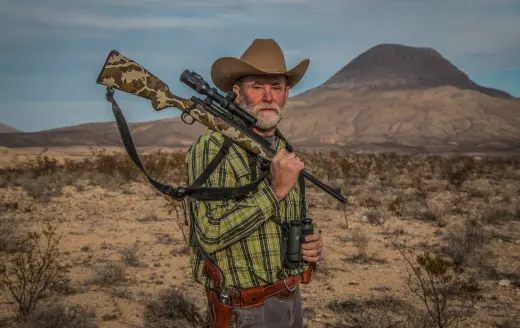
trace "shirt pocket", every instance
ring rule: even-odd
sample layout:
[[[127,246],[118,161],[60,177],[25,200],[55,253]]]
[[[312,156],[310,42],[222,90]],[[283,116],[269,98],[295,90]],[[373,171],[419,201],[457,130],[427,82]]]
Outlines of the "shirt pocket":
[[[247,157],[242,157],[235,154],[228,154],[226,157],[228,164],[233,172],[234,176],[233,178],[236,180],[236,185],[241,186],[247,184],[251,182],[252,175],[247,161]]]

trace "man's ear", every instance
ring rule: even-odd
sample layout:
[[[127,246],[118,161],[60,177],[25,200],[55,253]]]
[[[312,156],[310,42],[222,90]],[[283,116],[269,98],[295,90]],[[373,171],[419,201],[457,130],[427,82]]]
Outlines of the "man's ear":
[[[240,103],[240,89],[238,85],[236,83],[234,86],[233,84],[232,90],[236,95],[237,93],[237,97],[235,101],[238,103],[239,101]]]

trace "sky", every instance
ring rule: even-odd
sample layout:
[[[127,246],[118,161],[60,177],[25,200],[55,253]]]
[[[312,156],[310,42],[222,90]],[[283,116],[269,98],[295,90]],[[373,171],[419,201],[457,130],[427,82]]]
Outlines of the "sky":
[[[85,123],[115,121],[105,95],[105,88],[95,82],[109,52],[114,49],[140,64],[168,84],[174,94],[187,98],[199,95],[178,80],[185,69],[196,71],[211,85],[210,68],[215,59],[224,56],[239,57],[255,38],[274,38],[285,52],[288,69],[307,57],[311,64],[302,81],[290,92],[294,95],[320,85],[358,55],[381,43],[392,43],[433,48],[479,84],[500,89],[520,98],[520,0],[247,0],[0,0],[0,122],[27,132],[37,131]],[[128,122],[149,121],[178,116],[180,112],[174,108],[155,112],[148,101],[122,92],[116,92],[115,96]]]

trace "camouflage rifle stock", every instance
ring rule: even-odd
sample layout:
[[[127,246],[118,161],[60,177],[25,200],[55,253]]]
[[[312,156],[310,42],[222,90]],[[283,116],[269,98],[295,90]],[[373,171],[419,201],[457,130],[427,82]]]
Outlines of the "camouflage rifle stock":
[[[239,107],[228,102],[226,107],[228,111],[224,110],[216,105],[208,98],[204,101],[194,97],[190,100],[176,96],[170,92],[168,85],[137,63],[123,56],[117,51],[113,50],[109,54],[96,82],[107,87],[107,99],[112,102],[114,112],[126,147],[131,156],[137,156],[129,132],[121,131],[121,124],[126,125],[117,105],[112,97],[114,88],[115,89],[150,100],[153,108],[157,111],[170,107],[174,107],[182,111],[182,119],[185,123],[192,124],[185,121],[186,115],[191,117],[209,128],[226,136],[236,144],[268,161],[274,156],[275,152],[269,147],[269,143],[262,137],[243,125],[232,119],[233,114],[238,114],[239,118],[247,114],[238,108],[238,112],[228,113],[230,109]],[[180,79],[199,93],[204,94],[210,93],[213,98],[226,103],[223,97],[211,90],[202,92],[200,88],[207,89],[207,85],[198,74],[185,71]],[[324,184],[307,172],[301,171],[304,177],[341,202],[345,204],[347,200],[338,191]],[[125,139],[132,143],[132,148],[127,146]],[[139,162],[135,164],[141,166]]]
[[[157,111],[171,107],[175,107],[183,112],[183,120],[187,114],[204,125],[213,130],[221,133],[232,139],[236,143],[240,146],[267,160],[271,159],[260,144],[249,138],[242,132],[232,125],[220,119],[206,110],[202,104],[195,104],[193,101],[176,96],[170,92],[168,85],[137,63],[125,57],[115,50],[112,50],[109,54],[96,82],[109,88],[112,88],[150,100],[153,108]]]

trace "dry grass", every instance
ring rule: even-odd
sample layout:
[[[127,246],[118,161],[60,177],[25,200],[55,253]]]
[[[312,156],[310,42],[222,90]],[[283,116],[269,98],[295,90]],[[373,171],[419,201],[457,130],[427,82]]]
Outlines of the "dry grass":
[[[299,153],[309,172],[331,186],[339,188],[348,199],[346,211],[333,199],[311,184],[307,184],[309,213],[322,231],[326,244],[325,259],[320,262],[312,283],[301,288],[309,327],[431,327],[432,322],[423,303],[407,286],[410,266],[388,240],[385,231],[397,236],[398,246],[417,253],[426,252],[437,255],[458,270],[463,269],[463,277],[477,278],[483,299],[475,304],[471,311],[465,311],[460,327],[479,326],[511,327],[520,325],[520,257],[517,252],[520,242],[520,160],[516,158],[379,154],[340,154],[332,152],[327,156],[315,153]],[[57,319],[46,312],[56,299],[85,307],[76,309],[78,327],[169,327],[195,325],[204,317],[204,295],[198,285],[192,281],[187,246],[188,228],[184,223],[183,210],[179,203],[167,201],[149,185],[146,179],[124,153],[112,154],[93,149],[90,157],[78,160],[60,160],[41,154],[31,161],[13,163],[0,168],[0,255],[10,258],[22,252],[20,241],[26,232],[42,232],[44,221],[58,224],[63,237],[59,246],[59,265],[66,269],[67,279],[48,288],[25,324],[34,322],[43,327]],[[185,184],[184,153],[152,152],[140,157],[146,169],[156,180],[176,186]],[[22,324],[16,320],[17,304],[4,295],[5,302],[0,303],[0,323],[6,326]],[[67,311],[53,310],[56,316],[66,316]]]

